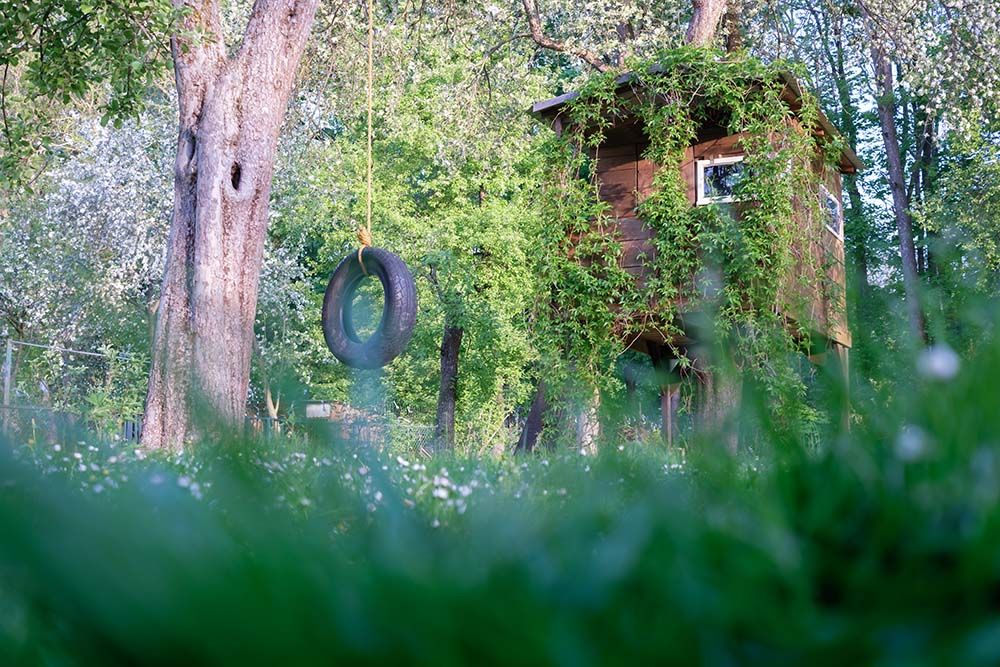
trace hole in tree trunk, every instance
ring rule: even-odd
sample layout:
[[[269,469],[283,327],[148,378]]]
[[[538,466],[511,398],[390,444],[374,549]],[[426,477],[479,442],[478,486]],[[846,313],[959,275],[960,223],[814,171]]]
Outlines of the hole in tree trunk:
[[[194,158],[196,147],[197,140],[195,134],[193,133],[189,133],[188,142],[188,151],[187,158],[189,161]]]
[[[239,190],[241,179],[241,167],[238,162],[234,162],[231,169],[231,180],[232,186],[234,190]]]

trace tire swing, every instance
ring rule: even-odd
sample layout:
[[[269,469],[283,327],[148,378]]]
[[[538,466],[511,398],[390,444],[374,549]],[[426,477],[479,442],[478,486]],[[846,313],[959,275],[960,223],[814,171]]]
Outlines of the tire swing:
[[[369,0],[368,5],[367,146],[366,226],[358,228],[359,249],[342,260],[332,275],[325,292],[322,310],[322,326],[326,343],[333,355],[344,364],[353,368],[372,369],[383,367],[403,352],[412,336],[416,319],[417,299],[413,276],[401,258],[388,250],[372,247],[371,225],[372,211],[372,174],[373,168],[372,135],[373,44],[374,40],[373,1]],[[381,319],[377,328],[365,341],[361,339],[354,324],[353,303],[358,290],[366,279],[373,275],[380,281],[384,297]]]

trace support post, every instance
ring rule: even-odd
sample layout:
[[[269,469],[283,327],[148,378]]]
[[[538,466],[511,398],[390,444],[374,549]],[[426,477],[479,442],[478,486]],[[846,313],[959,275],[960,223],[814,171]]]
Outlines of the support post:
[[[534,398],[531,405],[530,411],[525,421],[516,449],[517,453],[533,451],[543,427],[544,415],[548,408],[545,396],[545,381],[539,380]]]
[[[850,430],[850,416],[851,412],[850,391],[849,356],[849,348],[842,344],[832,341],[830,346],[834,356],[837,369],[842,376],[843,386],[842,425],[845,432]]]
[[[9,338],[6,343],[6,348],[5,359],[3,369],[3,408],[8,408],[10,404],[10,396],[12,383],[13,365],[13,341]]]
[[[660,387],[660,391],[662,420],[661,430],[663,439],[668,447],[672,447],[674,443],[674,438],[677,431],[676,416],[680,398],[680,383],[664,384]]]
[[[654,343],[647,341],[647,351],[650,356],[657,378],[660,393],[661,415],[661,435],[664,442],[668,447],[672,447],[676,431],[676,413],[680,396],[680,378],[675,367],[676,361],[664,353],[664,348]]]

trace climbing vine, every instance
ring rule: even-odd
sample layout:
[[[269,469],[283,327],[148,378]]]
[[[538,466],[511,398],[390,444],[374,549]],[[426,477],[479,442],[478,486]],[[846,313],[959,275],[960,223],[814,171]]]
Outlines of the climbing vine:
[[[749,373],[766,390],[778,416],[802,418],[804,387],[789,352],[807,348],[815,314],[808,309],[820,293],[828,300],[837,298],[822,248],[823,224],[818,191],[826,171],[838,160],[842,146],[832,137],[819,138],[817,102],[806,93],[790,101],[784,73],[792,68],[787,62],[768,64],[743,56],[732,56],[705,49],[683,48],[661,52],[651,61],[629,63],[629,75],[604,74],[589,81],[562,111],[563,132],[550,143],[555,176],[546,195],[547,223],[541,234],[547,252],[540,272],[550,289],[541,298],[540,318],[564,379],[574,375],[584,385],[608,386],[616,357],[643,332],[659,331],[684,368],[692,363],[682,335],[693,326],[685,313],[712,313],[709,325],[697,335],[717,341],[741,373]],[[642,282],[621,267],[622,247],[610,207],[600,200],[594,166],[611,128],[632,118],[640,122],[647,143],[642,157],[658,166],[651,188],[638,207],[639,216],[654,232]],[[703,127],[720,126],[727,135],[737,135],[745,157],[733,204],[692,206],[682,168]]]

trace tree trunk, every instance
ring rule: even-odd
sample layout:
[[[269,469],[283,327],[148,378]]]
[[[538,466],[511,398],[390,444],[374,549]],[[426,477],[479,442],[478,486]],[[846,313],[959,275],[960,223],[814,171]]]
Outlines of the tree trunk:
[[[192,9],[182,23],[182,33],[201,32],[197,42],[176,35],[171,41],[179,103],[179,136],[175,170],[174,207],[168,243],[165,272],[157,319],[142,441],[145,447],[181,449],[193,433],[193,408],[226,426],[239,425],[244,415],[253,345],[253,328],[276,141],[295,75],[319,0],[256,0],[240,48],[233,56],[227,56],[221,30],[217,0],[174,0]]]
[[[265,381],[265,402],[269,418],[273,420],[277,420],[279,416],[280,402],[280,391],[276,401],[273,398],[269,381]]]
[[[895,121],[896,113],[892,64],[884,52],[877,45],[872,47],[871,52],[876,78],[877,108],[884,145],[886,152],[889,182],[898,234],[906,304],[911,331],[918,341],[924,341],[923,317],[920,302],[920,290],[908,197],[906,192],[904,170]]]
[[[436,418],[435,437],[435,446],[439,449],[453,449],[455,442],[455,419],[457,395],[458,365],[462,339],[465,329],[445,324],[441,347],[441,376]]]
[[[545,382],[540,379],[527,417],[523,426],[521,435],[516,448],[516,452],[530,452],[534,450],[544,426],[544,418],[548,407],[545,397]]]
[[[576,445],[578,450],[582,452],[595,453],[598,440],[600,436],[601,425],[599,417],[600,403],[600,394],[596,389],[593,395],[580,405],[576,415],[575,424]]]
[[[671,360],[664,347],[647,341],[647,351],[651,359],[659,387],[661,418],[661,435],[664,442],[668,447],[672,447],[677,431],[676,417],[680,399],[680,375],[671,365]]]
[[[855,174],[845,174],[843,180],[844,189],[847,194],[850,205],[849,215],[845,217],[850,224],[845,224],[845,235],[848,239],[847,248],[851,255],[858,296],[854,320],[856,324],[861,324],[860,311],[861,304],[869,302],[870,290],[867,247],[869,234],[868,222],[864,215],[863,202]],[[835,53],[827,46],[828,58],[835,83],[840,107],[840,129],[850,148],[856,152],[858,140],[857,123],[857,110],[851,95],[844,62],[844,50],[842,26],[838,22],[830,29],[834,36]]]
[[[726,51],[730,53],[736,52],[742,49],[744,44],[742,20],[743,12],[743,0],[727,0],[724,20],[726,40]]]
[[[710,46],[715,39],[719,24],[727,5],[727,0],[692,0],[693,13],[686,35],[686,43],[695,46]]]
[[[697,423],[704,432],[716,434],[730,453],[736,454],[739,447],[739,420],[742,403],[742,379],[734,368],[718,363],[723,360],[709,357],[708,345],[700,345],[693,349],[692,364],[697,385],[695,410]]]

